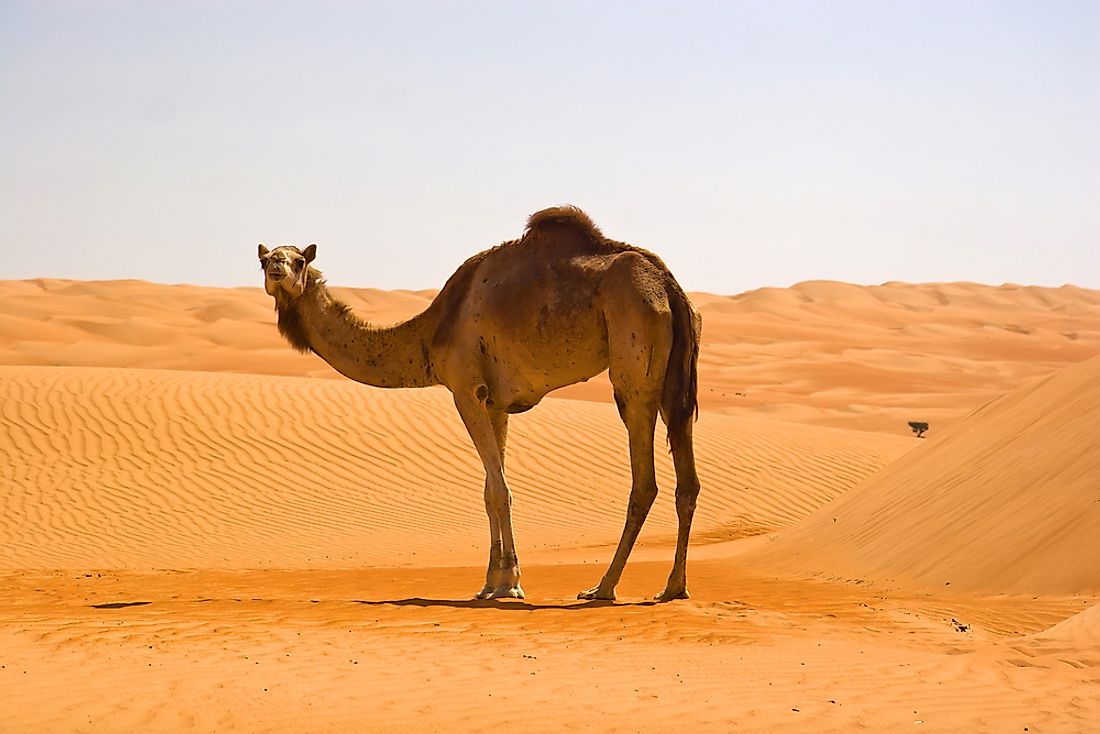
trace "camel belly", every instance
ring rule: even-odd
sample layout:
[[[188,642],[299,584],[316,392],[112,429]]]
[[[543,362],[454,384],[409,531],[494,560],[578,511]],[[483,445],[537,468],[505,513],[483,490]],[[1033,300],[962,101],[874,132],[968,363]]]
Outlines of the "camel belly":
[[[606,351],[591,353],[533,349],[518,359],[516,354],[504,359],[499,357],[485,368],[485,381],[489,388],[491,398],[508,413],[521,413],[533,407],[549,392],[568,385],[586,381],[607,369],[608,363]]]

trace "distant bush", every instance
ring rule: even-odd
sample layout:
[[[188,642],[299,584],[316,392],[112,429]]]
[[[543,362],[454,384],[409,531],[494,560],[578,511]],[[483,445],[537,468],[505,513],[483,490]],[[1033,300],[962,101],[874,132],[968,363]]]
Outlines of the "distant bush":
[[[917,438],[923,438],[923,434],[929,429],[929,424],[925,422],[918,422],[910,421],[908,424],[915,434]]]

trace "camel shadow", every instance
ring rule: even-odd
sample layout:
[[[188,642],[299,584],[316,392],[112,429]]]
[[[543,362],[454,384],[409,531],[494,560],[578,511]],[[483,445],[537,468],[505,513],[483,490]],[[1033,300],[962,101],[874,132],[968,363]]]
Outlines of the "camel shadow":
[[[524,611],[528,612],[549,610],[568,611],[576,611],[617,606],[623,607],[632,606],[653,606],[659,603],[655,601],[621,602],[606,600],[580,600],[572,602],[554,603],[532,603],[521,600],[475,599],[456,600],[448,599],[408,598],[392,600],[352,600],[353,603],[371,606],[382,606],[417,607],[426,608],[443,607],[459,609],[498,609],[504,611]]]
[[[623,602],[604,600],[588,600],[564,601],[557,603],[534,603],[512,599],[432,599],[410,598],[386,600],[365,600],[351,599],[350,603],[368,606],[385,606],[431,608],[476,609],[496,609],[504,611],[524,611],[529,612],[553,610],[564,611],[576,611],[612,607],[633,607],[654,606],[660,603],[654,600]],[[133,601],[131,602],[112,602],[87,605],[92,608],[104,610],[116,610],[149,605],[153,603],[149,601]],[[198,604],[220,601],[212,598],[203,598],[194,601]],[[272,600],[257,598],[246,600],[252,602],[263,602]],[[244,602],[244,598],[234,598],[225,601]],[[322,603],[320,599],[309,599],[310,604]]]

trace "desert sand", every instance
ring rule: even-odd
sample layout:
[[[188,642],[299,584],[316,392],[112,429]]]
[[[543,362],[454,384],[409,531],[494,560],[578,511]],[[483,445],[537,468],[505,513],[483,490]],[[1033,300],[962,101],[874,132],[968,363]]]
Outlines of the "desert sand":
[[[629,484],[625,438],[604,377],[562,391],[512,422],[508,464],[527,600],[471,601],[483,581],[486,541],[481,468],[445,389],[377,390],[344,380],[316,357],[296,354],[278,338],[269,298],[259,289],[41,279],[0,285],[0,731],[479,731],[502,725],[529,731],[1095,731],[1100,719],[1100,292],[1077,288],[890,283],[871,287],[821,281],[730,296],[692,294],[704,317],[697,452],[703,487],[693,535],[687,601],[653,605],[670,565],[675,529],[671,461],[659,450],[660,494],[622,581],[617,603],[578,602],[574,595],[598,581],[621,530]],[[387,324],[421,311],[434,293],[341,288],[334,290],[368,320]],[[928,421],[928,438],[917,440],[906,423]]]

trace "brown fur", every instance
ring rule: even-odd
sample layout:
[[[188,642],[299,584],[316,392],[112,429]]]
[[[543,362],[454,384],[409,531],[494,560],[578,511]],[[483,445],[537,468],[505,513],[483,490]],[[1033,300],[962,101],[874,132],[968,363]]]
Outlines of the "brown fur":
[[[662,398],[662,410],[667,422],[670,443],[683,437],[688,423],[698,415],[698,399],[697,370],[698,350],[701,333],[701,316],[693,310],[686,295],[660,257],[649,251],[624,243],[607,240],[601,231],[583,211],[574,206],[561,206],[535,212],[528,220],[527,234],[535,233],[541,235],[558,228],[568,228],[585,236],[598,250],[631,251],[641,253],[667,276],[666,286],[674,318],[674,340]]]
[[[605,238],[600,230],[584,212],[577,207],[568,205],[545,209],[535,213],[530,216],[527,223],[527,232],[546,232],[557,226],[562,226],[575,229],[584,233],[595,242],[603,242]]]
[[[290,344],[295,350],[305,353],[312,351],[307,332],[298,311],[294,306],[294,301],[276,299],[276,308],[278,319],[277,324],[279,332]],[[307,287],[315,287],[323,285],[324,281],[319,272],[312,268],[309,268]],[[345,304],[340,304],[343,308],[342,313],[354,319],[350,307]],[[336,303],[335,299],[331,299]]]

